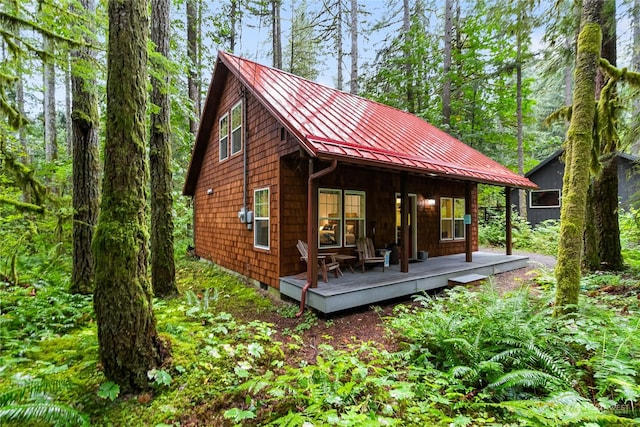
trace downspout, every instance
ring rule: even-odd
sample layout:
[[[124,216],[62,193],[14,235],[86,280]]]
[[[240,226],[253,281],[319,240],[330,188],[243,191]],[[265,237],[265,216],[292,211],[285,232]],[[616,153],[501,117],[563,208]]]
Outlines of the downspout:
[[[248,149],[247,145],[248,135],[247,137],[248,129],[248,124],[247,119],[248,115],[247,110],[247,101],[246,88],[243,87],[242,90],[243,104],[242,108],[243,116],[243,129],[242,133],[243,145],[243,203],[242,207],[245,212],[249,211],[248,210],[247,205],[248,181]]]
[[[314,225],[314,212],[312,198],[317,196],[314,191],[314,181],[334,171],[337,167],[337,160],[333,159],[330,166],[317,172],[310,174],[308,181],[307,238],[308,247],[307,270],[307,281],[302,290],[300,304],[300,310],[296,315],[297,318],[301,317],[305,308],[306,294],[308,290],[313,284],[315,278],[317,281],[317,262],[314,261],[317,259],[317,240],[314,236],[314,232],[317,233],[317,224]],[[311,158],[309,162],[310,171],[312,171],[313,161]]]

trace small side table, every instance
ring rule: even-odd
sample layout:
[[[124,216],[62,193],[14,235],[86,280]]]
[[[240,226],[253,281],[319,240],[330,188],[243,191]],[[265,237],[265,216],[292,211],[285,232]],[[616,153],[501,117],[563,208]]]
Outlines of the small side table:
[[[357,258],[358,257],[351,255],[338,254],[333,257],[340,263],[341,268],[342,267],[348,267],[351,271],[353,274],[354,272],[352,265],[353,263]]]

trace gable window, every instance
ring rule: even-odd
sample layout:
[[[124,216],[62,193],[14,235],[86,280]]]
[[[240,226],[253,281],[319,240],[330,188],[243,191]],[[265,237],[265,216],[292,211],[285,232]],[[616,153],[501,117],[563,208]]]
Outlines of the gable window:
[[[344,247],[351,247],[356,246],[356,240],[365,235],[365,222],[366,218],[365,214],[366,210],[365,197],[365,192],[353,191],[346,190],[344,194],[344,220],[345,224],[344,237]]]
[[[257,248],[266,249],[270,249],[270,216],[269,191],[268,187],[263,189],[254,190],[254,246]]]
[[[465,208],[465,199],[460,198],[442,197],[441,199],[440,217],[441,227],[441,240],[460,240],[465,238],[465,226],[464,222]]]
[[[219,123],[219,160],[221,161],[227,159],[229,154],[228,152],[229,138],[229,128],[228,124],[229,118],[228,114],[226,114],[220,118]]]
[[[242,150],[242,126],[243,122],[242,109],[242,100],[232,108],[231,113],[231,155],[238,153]]]
[[[554,190],[534,190],[530,191],[529,196],[530,202],[529,204],[530,208],[541,208],[560,207],[560,189]]]
[[[319,221],[318,242],[320,248],[340,247],[342,241],[341,237],[342,229],[342,191],[334,189],[319,189],[318,198],[318,217]]]

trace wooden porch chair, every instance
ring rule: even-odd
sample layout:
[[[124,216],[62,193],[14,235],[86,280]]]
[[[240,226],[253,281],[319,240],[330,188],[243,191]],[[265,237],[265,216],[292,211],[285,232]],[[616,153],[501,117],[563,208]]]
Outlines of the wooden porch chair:
[[[356,244],[357,248],[356,250],[359,257],[358,266],[361,266],[364,273],[366,264],[377,264],[381,263],[383,272],[384,272],[385,268],[384,264],[385,260],[385,257],[376,256],[376,252],[372,240],[369,238],[362,237],[357,239]]]
[[[318,271],[321,272],[324,283],[328,282],[328,272],[333,271],[336,278],[342,276],[342,272],[340,268],[340,264],[335,258],[335,254],[326,253],[324,254],[318,254]],[[308,263],[308,247],[307,243],[300,240],[298,240],[297,247],[301,255],[301,259]],[[326,258],[329,257],[329,260]]]

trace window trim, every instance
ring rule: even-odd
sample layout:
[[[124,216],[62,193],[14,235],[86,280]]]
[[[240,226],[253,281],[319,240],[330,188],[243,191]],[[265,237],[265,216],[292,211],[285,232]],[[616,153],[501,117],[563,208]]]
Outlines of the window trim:
[[[243,112],[243,101],[241,100],[234,104],[228,114],[230,116],[229,123],[229,156],[233,156],[242,152],[243,148],[244,119]],[[233,142],[233,136],[234,132],[240,128],[240,146],[238,151],[233,151],[234,147]],[[240,109],[240,121],[239,125],[234,128],[233,125],[233,112],[239,107]]]
[[[323,220],[336,220],[342,222],[339,225],[340,230],[343,234],[344,222],[344,211],[343,202],[344,190],[335,188],[319,188],[317,193],[318,201],[318,222],[316,226],[320,232],[320,222]],[[336,217],[322,216],[320,214],[320,194],[323,192],[338,194],[338,214]],[[339,239],[336,239],[336,243],[332,245],[321,245],[321,233],[318,231],[318,236],[317,245],[318,249],[341,248],[343,243],[343,238]]]
[[[219,118],[218,128],[219,140],[219,162],[226,161],[229,157],[229,113],[226,113]],[[226,138],[226,156],[222,157],[222,145],[223,147],[222,139],[223,141],[222,130],[224,127],[226,130],[226,134],[224,138]],[[222,127],[222,122],[226,119],[227,125]]]
[[[364,236],[366,236],[366,191],[356,190],[343,190],[343,234],[342,238],[343,242],[343,247],[356,247],[357,245],[356,241],[359,236],[356,236],[356,239],[353,244],[349,245],[346,240],[347,234],[346,230],[347,226],[346,222],[349,220],[362,221],[363,227]],[[344,207],[347,195],[358,196],[362,197],[364,212],[364,216],[350,218],[346,218],[345,213],[346,208]]]
[[[464,223],[464,219],[466,214],[466,200],[463,198],[453,198],[453,240],[466,240],[466,227]],[[456,217],[456,201],[461,201],[463,205],[463,212],[461,217]],[[462,230],[463,235],[460,237],[456,236],[456,222],[460,222],[461,221],[463,225]]]
[[[529,190],[528,201],[529,208],[534,209],[538,209],[561,208],[561,198],[562,196],[561,189],[543,189],[539,190]],[[553,192],[557,192],[558,196],[558,204],[556,205],[541,206],[539,205],[534,206],[533,204],[532,197],[533,193],[546,193]]]
[[[271,236],[270,235],[270,187],[263,187],[254,190],[253,206],[254,216],[253,221],[254,233],[254,248],[259,249],[266,250],[270,249]],[[267,195],[267,209],[268,215],[265,217],[261,217],[257,215],[258,210],[256,205],[257,199],[257,193],[261,192],[266,191]],[[267,221],[268,238],[267,236],[268,241],[266,246],[264,245],[258,244],[257,240],[258,236],[257,229],[258,229],[257,225],[258,221]]]
[[[440,241],[446,241],[444,242],[455,241],[461,241],[466,240],[466,225],[463,229],[464,236],[460,237],[456,237],[455,233],[456,229],[455,225],[457,221],[462,221],[464,224],[464,216],[466,213],[466,200],[463,198],[449,196],[445,197],[440,197]],[[462,217],[455,217],[455,201],[460,201],[464,202],[465,206],[465,211]],[[442,217],[442,208],[445,200],[451,200],[451,217]],[[448,231],[450,232],[451,238],[442,238],[443,226],[443,220],[447,220],[451,221],[451,227]]]

